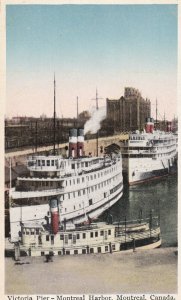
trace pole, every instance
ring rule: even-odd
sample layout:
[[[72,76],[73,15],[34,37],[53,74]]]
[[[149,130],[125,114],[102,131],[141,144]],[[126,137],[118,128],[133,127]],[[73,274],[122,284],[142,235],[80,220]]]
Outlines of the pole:
[[[53,152],[55,156],[55,134],[56,120],[56,110],[55,112],[56,108],[56,97],[55,90],[56,86],[55,79],[55,73],[54,75],[54,119],[53,126],[54,124],[53,129],[54,133],[53,138],[54,138],[53,143],[53,147],[54,145]]]

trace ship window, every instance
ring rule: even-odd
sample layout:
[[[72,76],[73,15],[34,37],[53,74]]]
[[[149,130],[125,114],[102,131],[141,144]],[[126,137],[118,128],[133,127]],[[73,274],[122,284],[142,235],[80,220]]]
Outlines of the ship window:
[[[86,237],[86,233],[83,233],[83,239],[87,238]]]
[[[39,229],[36,229],[36,233],[38,236],[39,232]]]
[[[92,205],[92,199],[89,199],[89,205]]]
[[[100,232],[101,237],[102,236],[104,235],[104,231],[102,229]]]
[[[41,256],[44,256],[44,251],[41,251]]]
[[[46,241],[49,241],[49,235],[46,235]]]
[[[38,166],[40,166],[40,160],[38,160]]]
[[[34,235],[34,231],[31,231],[31,235]]]
[[[75,179],[73,179],[73,184],[75,184]]]
[[[68,235],[65,235],[65,244],[68,244]]]
[[[98,237],[98,232],[95,232],[95,237]]]
[[[78,250],[74,250],[74,254],[78,254]]]
[[[98,173],[98,179],[100,177],[100,173]]]
[[[78,239],[80,239],[80,234],[77,234],[76,237]]]
[[[70,193],[68,193],[68,199],[70,199]]]
[[[91,180],[93,180],[93,176],[91,174],[90,178],[91,176]]]
[[[46,184],[47,187],[49,185],[47,181]]]
[[[90,248],[90,253],[94,253],[94,248]]]
[[[85,196],[85,190],[84,188],[83,193]]]
[[[77,162],[77,168],[81,167],[80,166],[79,162],[78,164]]]
[[[68,249],[66,252],[66,255],[70,255],[70,251]]]
[[[76,242],[76,235],[73,235],[73,244],[77,243]]]
[[[78,191],[78,196],[81,196],[81,191]]]
[[[77,182],[78,183],[80,183],[80,179],[78,177]]]
[[[72,164],[72,169],[75,169],[75,164]]]
[[[93,232],[90,232],[90,237],[93,238]]]
[[[83,183],[85,178],[83,177],[82,177],[82,181]]]
[[[76,209],[74,205],[74,211]]]
[[[111,235],[111,230],[108,230],[108,235]]]
[[[84,163],[82,161],[81,163],[81,167],[84,167]]]
[[[70,181],[70,186],[71,184],[71,179]]]
[[[94,179],[96,179],[96,174],[94,174]]]
[[[47,166],[50,166],[50,160],[47,160]]]
[[[42,166],[45,166],[45,160],[42,160]]]
[[[99,254],[100,252],[101,254],[101,247],[98,247],[97,249]]]
[[[92,193],[94,190],[94,188],[92,186],[91,189]]]
[[[115,250],[115,244],[112,245],[112,250]]]
[[[61,251],[58,251],[58,255],[61,255]]]
[[[65,208],[65,213],[67,210],[67,208]]]
[[[95,190],[97,190],[97,185],[95,185]]]
[[[64,240],[64,235],[61,234],[60,236],[60,240]]]
[[[51,166],[54,166],[54,160],[51,160]]]
[[[75,199],[75,192],[73,192],[73,196]]]
[[[85,167],[88,167],[88,162],[85,162]]]
[[[69,234],[68,237],[68,239],[72,239],[72,234]]]
[[[105,251],[108,251],[108,246],[105,246]]]
[[[86,254],[86,249],[82,249],[82,254]]]

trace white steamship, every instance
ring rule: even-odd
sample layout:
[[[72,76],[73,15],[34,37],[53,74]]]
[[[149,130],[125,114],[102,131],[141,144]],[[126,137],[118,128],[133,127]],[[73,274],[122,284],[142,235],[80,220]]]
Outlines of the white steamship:
[[[11,190],[10,195],[11,202],[10,205],[10,220],[11,240],[12,242],[20,240],[21,236],[21,225],[24,223],[38,222],[44,225],[50,217],[49,203],[52,197],[58,201],[58,210],[61,216],[60,223],[66,223],[67,228],[72,228],[76,225],[97,217],[107,209],[117,202],[121,198],[123,191],[122,162],[121,155],[113,153],[109,156],[103,155],[99,157],[84,156],[84,136],[83,129],[71,129],[69,137],[69,148],[66,159],[60,155],[33,155],[28,158],[27,164],[29,171],[29,177],[18,177],[16,187]]]
[[[131,185],[136,184],[148,180],[157,178],[168,175],[170,173],[176,171],[177,165],[177,135],[171,132],[171,123],[167,121],[167,128],[166,132],[154,130],[154,120],[151,118],[147,118],[145,129],[145,132],[140,133],[139,131],[129,135],[128,141],[121,141],[121,149],[123,161],[123,172],[130,186]]]

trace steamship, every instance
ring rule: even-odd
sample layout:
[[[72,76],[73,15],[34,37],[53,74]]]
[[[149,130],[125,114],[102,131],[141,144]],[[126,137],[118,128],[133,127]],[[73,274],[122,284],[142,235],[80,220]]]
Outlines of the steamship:
[[[171,132],[171,122],[167,122],[167,128],[166,132],[154,130],[154,122],[153,118],[146,118],[145,131],[141,133],[137,130],[135,133],[129,134],[128,140],[120,142],[123,161],[123,173],[129,185],[132,185],[143,182],[147,180],[159,178],[167,175],[173,172],[176,172],[177,164],[177,135]]]
[[[66,224],[60,225],[59,220],[60,216],[57,199],[51,199],[49,203],[50,213],[50,217],[44,225],[39,222],[21,223],[21,240],[14,245],[15,259],[18,260],[20,255],[37,256],[44,256],[47,258],[47,262],[54,255],[73,255],[80,254],[103,253],[109,253],[121,251],[134,251],[137,249],[153,249],[161,246],[160,228],[158,218],[150,216],[150,218],[145,220],[141,219],[136,221],[125,221],[117,223],[107,223],[103,222],[91,223],[84,225],[74,225],[74,229],[67,228]]]
[[[77,224],[86,222],[97,217],[114,204],[121,198],[123,191],[122,160],[120,152],[109,155],[102,154],[98,157],[88,156],[84,156],[84,129],[71,129],[69,136],[69,145],[66,156],[48,154],[46,155],[39,155],[35,154],[29,157],[27,161],[27,166],[29,170],[29,176],[25,177],[18,177],[16,187],[11,189],[10,194],[10,220],[11,242],[18,241],[21,237],[21,224],[35,222],[39,222],[39,224],[45,224],[50,217],[49,201],[53,198],[58,201],[58,210],[61,216],[59,223],[66,223],[67,229],[73,228]]]

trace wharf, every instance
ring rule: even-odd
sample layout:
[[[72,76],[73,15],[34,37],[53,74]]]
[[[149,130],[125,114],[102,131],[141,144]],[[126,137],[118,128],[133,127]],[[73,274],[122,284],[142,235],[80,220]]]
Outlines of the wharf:
[[[5,294],[71,294],[92,293],[96,294],[101,293],[163,293],[177,293],[177,248],[170,247],[168,248],[161,248],[150,250],[136,250],[136,252],[119,252],[111,254],[93,254],[89,255],[59,256],[53,257],[53,262],[45,263],[45,257],[22,257],[19,263],[14,261],[10,258],[5,258]]]

